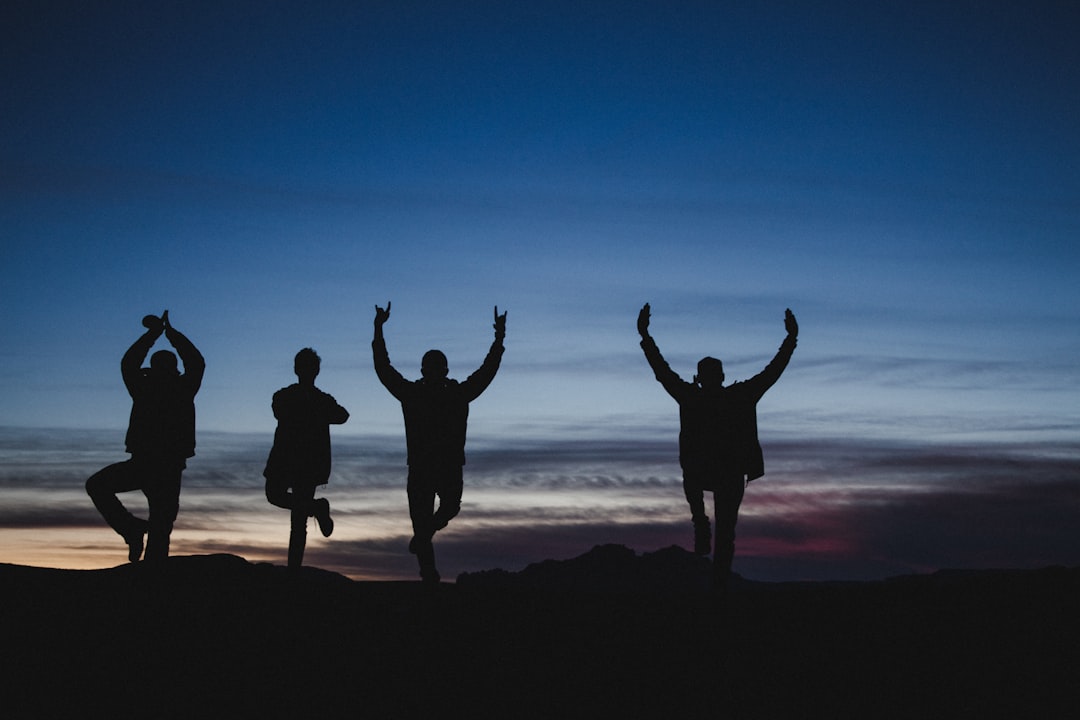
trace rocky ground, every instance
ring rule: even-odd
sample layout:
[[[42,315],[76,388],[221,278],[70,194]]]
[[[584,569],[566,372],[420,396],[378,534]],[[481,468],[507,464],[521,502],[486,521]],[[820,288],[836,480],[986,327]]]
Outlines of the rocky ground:
[[[619,546],[603,546],[570,561],[538,563],[517,574],[494,571],[464,575],[434,588],[415,583],[356,582],[312,567],[297,573],[227,555],[171,558],[161,570],[138,564],[97,571],[71,571],[0,565],[0,712],[5,718],[78,716],[159,718],[350,717],[696,717],[781,718],[814,715],[833,717],[1032,717],[1075,706],[1080,698],[1080,569],[1052,568],[1028,571],[954,571],[868,583],[757,583],[737,579],[725,599],[710,591],[704,561],[674,547],[642,556]]]

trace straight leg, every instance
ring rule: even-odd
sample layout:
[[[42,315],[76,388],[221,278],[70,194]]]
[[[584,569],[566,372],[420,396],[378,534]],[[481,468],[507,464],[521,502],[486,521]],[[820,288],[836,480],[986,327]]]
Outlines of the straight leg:
[[[738,512],[745,493],[745,479],[741,477],[727,477],[722,480],[714,492],[715,520],[716,527],[714,553],[714,572],[719,585],[725,586],[729,577],[734,555],[735,530],[738,517]]]
[[[290,510],[290,535],[288,555],[288,567],[293,569],[301,567],[306,544],[307,522],[308,518],[317,515],[317,506],[314,496],[316,486],[312,484],[302,484],[275,476],[266,478],[265,491],[268,502],[278,507]],[[329,522],[328,503],[327,505],[326,520],[320,519],[320,528],[324,522]]]
[[[314,496],[315,487],[311,485],[304,488],[294,488],[291,494],[290,531],[288,554],[288,568],[297,569],[301,567],[306,546],[307,520],[313,514]]]
[[[436,494],[436,483],[431,472],[410,467],[407,488],[410,516],[414,534],[408,549],[417,556],[421,578],[426,582],[438,582],[440,578],[435,566],[435,559],[432,538],[435,532],[434,505]]]
[[[178,513],[182,473],[186,465],[185,461],[155,463],[147,469],[147,479],[142,488],[149,505],[148,533],[146,551],[146,559],[152,561],[164,561],[168,556],[172,529]]]

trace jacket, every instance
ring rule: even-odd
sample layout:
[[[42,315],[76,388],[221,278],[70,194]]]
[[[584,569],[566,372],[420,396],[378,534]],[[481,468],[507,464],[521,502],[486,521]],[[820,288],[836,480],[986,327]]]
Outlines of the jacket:
[[[408,461],[409,467],[425,467],[465,464],[465,447],[469,403],[477,398],[489,385],[497,373],[504,350],[501,339],[495,339],[481,366],[463,382],[450,379],[432,380],[425,378],[414,381],[406,380],[391,364],[383,337],[377,334],[372,344],[374,365],[378,378],[391,394],[401,402],[405,425]]]
[[[184,372],[166,376],[155,373],[141,366],[159,334],[152,331],[146,333],[135,342],[124,355],[121,362],[122,377],[133,402],[125,441],[127,451],[134,456],[151,456],[168,460],[183,460],[195,455],[195,413],[194,398],[200,388],[205,370],[205,361],[193,344],[179,331],[171,329],[165,332],[183,364]]]
[[[314,387],[296,383],[275,392],[272,402],[273,413],[278,422],[272,447],[264,471],[264,476],[316,485],[327,484],[331,468],[331,447],[329,425],[346,423],[350,415],[332,396]]]
[[[761,372],[748,380],[709,390],[683,380],[669,367],[651,336],[642,340],[641,346],[657,379],[680,406],[680,464],[685,472],[702,473],[706,478],[732,475],[752,481],[764,475],[763,453],[758,438],[756,404],[770,387],[777,381],[789,362],[797,342],[793,335],[785,338],[776,355]]]

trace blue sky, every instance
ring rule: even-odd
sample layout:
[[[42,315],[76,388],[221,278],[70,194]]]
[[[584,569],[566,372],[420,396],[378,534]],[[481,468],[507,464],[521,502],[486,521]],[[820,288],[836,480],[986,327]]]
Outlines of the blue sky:
[[[401,2],[397,3],[15,3],[1,9],[0,80],[6,107],[0,114],[0,388],[0,426],[7,428],[0,492],[21,494],[0,517],[0,550],[12,562],[28,556],[21,534],[39,493],[61,490],[18,462],[26,428],[102,430],[98,455],[71,458],[72,488],[99,465],[120,458],[129,402],[119,378],[119,357],[140,332],[141,315],[165,309],[208,358],[198,405],[201,451],[187,474],[192,484],[227,463],[211,433],[247,432],[254,458],[225,485],[259,489],[258,464],[273,431],[270,394],[291,381],[291,355],[309,344],[325,359],[319,384],[350,410],[337,486],[359,515],[372,480],[363,458],[404,451],[400,411],[372,373],[369,346],[374,305],[394,301],[386,338],[396,367],[415,376],[423,351],[438,346],[461,378],[479,364],[490,342],[492,306],[508,311],[507,352],[498,379],[473,407],[469,475],[492,486],[475,492],[472,513],[503,507],[496,526],[522,540],[508,565],[586,549],[608,538],[649,550],[666,541],[685,543],[675,444],[677,409],[648,372],[633,325],[642,302],[653,304],[653,334],[674,368],[688,378],[701,355],[721,357],[732,380],[754,374],[783,338],[783,309],[792,307],[803,329],[793,363],[760,407],[768,476],[747,494],[738,562],[771,562],[773,576],[869,575],[938,566],[1080,562],[1080,539],[1063,523],[1053,541],[1025,534],[1026,560],[1002,553],[989,528],[919,559],[897,538],[886,562],[851,538],[807,558],[815,527],[801,528],[804,540],[779,543],[780,524],[762,526],[766,499],[816,497],[870,482],[889,499],[834,501],[860,510],[816,527],[822,537],[886,506],[909,524],[932,516],[914,499],[949,492],[959,462],[975,508],[1018,507],[983,459],[1002,459],[1016,488],[1049,483],[1030,519],[1080,512],[1071,483],[1080,480],[1079,252],[1080,208],[1080,20],[1070,3]],[[545,530],[509,492],[530,448],[547,458],[531,477],[544,488],[561,475],[620,478],[607,493],[568,494],[583,519],[580,548],[529,543]],[[456,537],[463,569],[486,568],[483,528],[465,524]],[[664,510],[658,519],[617,499],[650,477]],[[895,452],[904,471],[881,474],[864,463]],[[107,548],[115,539],[89,516],[79,528]],[[386,543],[393,564],[396,530],[354,539]],[[657,449],[647,460],[626,451],[626,443]],[[586,453],[566,449],[570,440],[591,443]],[[71,518],[82,497],[53,515]],[[550,533],[573,538],[562,518]],[[359,575],[340,557],[326,564]],[[60,520],[40,519],[45,537]],[[256,542],[234,538],[241,554]]]

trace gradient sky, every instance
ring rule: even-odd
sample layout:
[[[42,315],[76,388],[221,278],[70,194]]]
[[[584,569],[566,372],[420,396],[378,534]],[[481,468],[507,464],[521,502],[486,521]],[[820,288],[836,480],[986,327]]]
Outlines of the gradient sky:
[[[793,362],[759,407],[767,477],[752,484],[743,507],[736,570],[761,579],[865,578],[945,567],[1080,564],[1080,289],[1080,11],[1070,2],[405,2],[5,2],[0,25],[0,561],[92,568],[123,562],[124,550],[81,491],[86,475],[122,457],[129,401],[119,376],[119,357],[141,332],[140,317],[165,309],[208,359],[198,400],[200,453],[188,466],[174,552],[224,551],[283,563],[288,516],[264,502],[260,473],[273,431],[270,395],[292,381],[291,356],[310,344],[324,357],[319,384],[353,413],[335,433],[336,472],[327,493],[339,514],[335,537],[310,544],[308,561],[358,577],[411,577],[400,410],[370,369],[373,305],[394,301],[386,333],[392,361],[407,376],[417,376],[422,352],[441,347],[458,378],[478,367],[490,342],[492,306],[508,311],[507,349],[500,375],[472,409],[464,512],[438,544],[443,575],[575,555],[600,542],[621,542],[643,552],[690,540],[676,457],[677,407],[653,379],[636,341],[635,319],[642,302],[653,304],[653,335],[675,369],[688,379],[702,355],[722,357],[731,380],[757,373],[783,340],[783,310],[793,308],[802,329]]]

